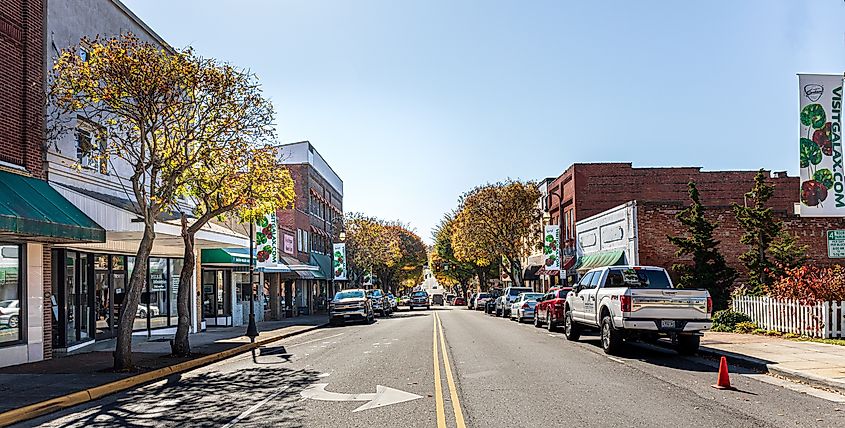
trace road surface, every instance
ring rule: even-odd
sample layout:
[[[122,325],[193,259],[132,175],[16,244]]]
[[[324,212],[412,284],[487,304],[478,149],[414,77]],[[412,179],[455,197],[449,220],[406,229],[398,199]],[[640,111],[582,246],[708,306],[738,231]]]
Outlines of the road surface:
[[[79,427],[108,426],[224,426],[383,427],[490,427],[563,426],[586,427],[628,426],[639,427],[788,427],[792,426],[845,427],[845,397],[819,390],[810,395],[796,391],[800,386],[765,375],[732,373],[732,382],[740,391],[722,391],[711,388],[716,379],[716,363],[704,358],[683,358],[671,351],[645,345],[632,347],[621,357],[608,357],[600,350],[597,336],[586,336],[578,343],[567,342],[562,334],[460,308],[445,307],[410,312],[405,308],[390,318],[378,320],[375,324],[325,328],[264,347],[254,356],[246,354],[158,382],[21,424],[21,426]]]

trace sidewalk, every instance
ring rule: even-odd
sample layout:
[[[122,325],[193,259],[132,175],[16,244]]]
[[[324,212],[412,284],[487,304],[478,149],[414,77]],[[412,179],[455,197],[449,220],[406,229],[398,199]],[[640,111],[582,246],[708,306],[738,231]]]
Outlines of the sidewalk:
[[[845,346],[791,340],[759,335],[711,332],[707,332],[702,340],[700,353],[718,356],[724,355],[732,362],[815,385],[845,393]]]
[[[0,404],[0,413],[102,385],[118,380],[125,379],[144,373],[233,349],[251,343],[244,334],[246,326],[213,329],[189,336],[193,358],[174,358],[169,356],[171,336],[133,336],[133,361],[138,370],[130,373],[114,373],[110,371],[113,363],[112,354],[115,347],[115,339],[101,342],[91,346],[84,352],[38,362],[0,368],[0,393],[4,397]],[[258,322],[259,335],[256,342],[305,332],[326,324],[328,318],[324,315],[296,317],[280,321]]]

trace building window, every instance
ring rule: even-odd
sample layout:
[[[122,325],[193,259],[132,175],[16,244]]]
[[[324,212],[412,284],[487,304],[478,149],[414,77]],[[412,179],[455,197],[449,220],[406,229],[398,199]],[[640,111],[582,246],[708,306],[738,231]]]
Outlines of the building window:
[[[77,159],[82,168],[95,170],[102,174],[108,174],[108,162],[105,142],[101,138],[97,138],[92,130],[81,127],[76,130],[77,138]]]
[[[25,318],[25,313],[21,314],[22,279],[21,270],[22,270],[20,254],[22,246],[9,244],[0,244],[0,344],[15,342],[22,340],[22,322]]]
[[[297,229],[297,248],[299,252],[309,252],[309,244],[308,233],[301,229]]]

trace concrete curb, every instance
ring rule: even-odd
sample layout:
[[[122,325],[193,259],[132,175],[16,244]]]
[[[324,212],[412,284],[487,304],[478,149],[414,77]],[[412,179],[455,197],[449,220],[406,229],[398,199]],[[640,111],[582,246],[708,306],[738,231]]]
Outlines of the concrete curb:
[[[702,345],[699,350],[699,354],[717,357],[725,356],[730,360],[729,363],[748,368],[778,375],[792,380],[827,389],[831,389],[845,395],[845,382],[830,379],[794,370],[778,367],[778,365],[767,361],[744,355],[733,352],[712,348]]]
[[[94,387],[35,403],[0,413],[0,426],[4,427],[31,419],[91,401],[144,384],[159,380],[174,374],[205,366],[257,348],[286,338],[302,334],[327,326],[327,323],[268,338],[180,363],[125,378]]]

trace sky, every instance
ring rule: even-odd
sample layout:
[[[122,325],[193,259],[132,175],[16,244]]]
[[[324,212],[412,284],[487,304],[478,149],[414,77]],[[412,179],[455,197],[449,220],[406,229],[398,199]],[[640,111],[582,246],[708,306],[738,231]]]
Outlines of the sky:
[[[280,142],[310,141],[344,181],[344,210],[408,223],[430,244],[432,230],[444,213],[455,208],[460,195],[475,186],[508,178],[534,180],[559,176],[571,163],[625,161],[638,166],[700,166],[706,170],[769,169],[798,175],[798,72],[840,73],[845,71],[845,4],[844,0],[572,1],[366,0],[359,1],[281,0],[122,0],[144,21],[175,48],[191,46],[201,55],[216,58],[256,72],[276,109]]]

